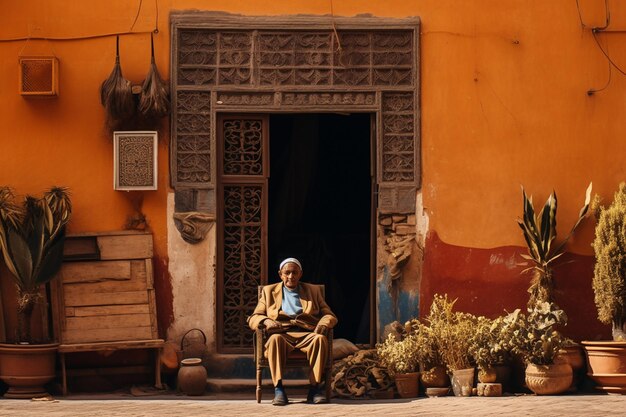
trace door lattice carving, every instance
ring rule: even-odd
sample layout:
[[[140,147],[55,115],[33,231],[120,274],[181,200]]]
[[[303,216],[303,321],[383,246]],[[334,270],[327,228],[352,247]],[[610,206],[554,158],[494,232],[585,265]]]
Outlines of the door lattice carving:
[[[261,258],[262,250],[262,212],[263,190],[262,186],[255,186],[229,185],[224,187],[223,262],[223,332],[222,343],[223,347],[238,348],[250,348],[252,341],[252,332],[243,330],[247,328],[246,319],[253,311],[256,304],[257,288],[261,284],[262,270]]]
[[[223,167],[223,175],[261,175],[263,170],[262,157],[262,125],[260,121],[254,120],[238,119],[240,120],[230,120],[224,121],[223,133],[224,147],[223,156],[224,160]]]
[[[264,271],[264,256],[266,219],[265,206],[267,184],[266,173],[267,119],[263,117],[239,116],[223,116],[218,119],[219,127],[219,141],[222,155],[220,174],[222,205],[222,213],[220,225],[222,269],[218,275],[221,279],[218,286],[220,292],[218,299],[222,307],[219,343],[223,350],[242,351],[250,349],[253,334],[247,330],[246,318],[253,312],[257,299],[257,288],[266,278]]]

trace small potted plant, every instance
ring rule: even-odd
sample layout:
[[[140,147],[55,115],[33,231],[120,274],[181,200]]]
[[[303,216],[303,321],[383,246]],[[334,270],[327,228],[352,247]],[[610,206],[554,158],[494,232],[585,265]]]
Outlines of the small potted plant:
[[[460,396],[471,396],[474,379],[474,366],[470,349],[474,335],[476,318],[471,314],[452,311],[456,300],[449,300],[447,295],[435,295],[428,315],[426,319],[432,331],[432,335],[436,340],[442,359],[451,375],[452,388],[455,395]]]
[[[417,352],[420,371],[420,384],[426,391],[427,395],[442,395],[447,392],[450,384],[445,365],[441,356],[440,350],[437,344],[437,338],[434,334],[432,328],[416,319],[412,319],[405,323],[405,330],[406,334],[415,334],[416,341],[418,348]]]
[[[571,385],[573,376],[571,367],[567,361],[560,360],[559,352],[564,345],[566,339],[555,327],[566,324],[567,318],[563,310],[559,309],[554,303],[542,302],[528,310],[528,315],[523,315],[518,308],[504,318],[505,334],[509,336],[505,343],[510,351],[521,356],[526,363],[525,380],[529,389],[539,395],[558,394],[567,390]]]
[[[418,353],[419,347],[416,334],[412,333],[400,338],[394,334],[389,334],[383,343],[377,344],[377,353],[382,363],[386,368],[390,376],[394,377],[399,395],[404,398],[410,398],[417,397],[419,386],[418,377],[419,379],[419,355]]]
[[[476,319],[474,335],[469,350],[478,369],[478,381],[484,383],[492,383],[497,382],[497,376],[496,367],[505,365],[508,352],[501,336],[504,320],[502,316],[495,319],[490,319],[479,315]]]
[[[16,286],[18,324],[14,344],[0,344],[0,367],[4,380],[10,387],[5,396],[12,398],[29,398],[46,395],[43,385],[55,376],[55,357],[58,344],[52,343],[40,343],[32,337],[31,330],[32,315],[36,305],[42,301],[42,286],[52,280],[61,267],[66,227],[72,212],[70,200],[66,188],[53,187],[40,198],[27,196],[22,205],[15,204],[13,192],[7,187],[0,187],[0,252]]]
[[[610,206],[606,208],[597,204],[596,210],[597,224],[595,230],[595,238],[592,244],[595,256],[594,276],[592,282],[599,320],[603,323],[612,325],[612,341],[582,341],[586,353],[590,377],[598,384],[598,388],[604,391],[626,393],[626,378],[624,378],[624,369],[626,369],[626,183],[621,183]]]

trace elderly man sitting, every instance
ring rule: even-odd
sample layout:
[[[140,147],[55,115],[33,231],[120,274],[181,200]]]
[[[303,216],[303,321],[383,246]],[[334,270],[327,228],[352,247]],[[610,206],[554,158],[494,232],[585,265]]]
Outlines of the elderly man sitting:
[[[321,384],[323,378],[324,366],[327,360],[328,344],[326,329],[335,327],[337,318],[326,303],[319,287],[314,285],[300,282],[302,271],[302,264],[296,258],[288,258],[281,262],[278,271],[282,282],[265,286],[253,314],[249,317],[248,322],[251,329],[255,330],[261,325],[265,326],[268,332],[273,333],[266,343],[266,350],[275,391],[272,405],[287,405],[288,399],[282,381],[283,369],[287,354],[295,349],[305,352],[311,368],[309,377],[310,386],[306,402],[317,404],[327,402]]]

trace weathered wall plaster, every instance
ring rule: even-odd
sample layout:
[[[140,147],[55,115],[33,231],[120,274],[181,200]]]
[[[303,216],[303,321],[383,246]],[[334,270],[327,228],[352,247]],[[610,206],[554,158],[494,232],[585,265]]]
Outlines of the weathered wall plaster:
[[[379,341],[385,334],[385,327],[395,321],[403,323],[411,318],[418,317],[420,310],[420,291],[424,258],[424,250],[425,238],[428,231],[429,218],[423,206],[422,193],[418,192],[416,196],[416,214],[407,216],[401,215],[379,216],[377,227],[377,273],[376,288],[377,310],[377,334]]]
[[[168,330],[167,339],[179,343],[185,332],[193,328],[200,328],[207,337],[207,344],[210,351],[216,351],[216,319],[215,315],[216,291],[215,257],[216,237],[216,228],[212,227],[204,240],[194,245],[185,242],[176,228],[173,218],[174,208],[174,193],[168,193],[167,216],[168,249],[169,257],[169,270],[172,284],[174,321]]]

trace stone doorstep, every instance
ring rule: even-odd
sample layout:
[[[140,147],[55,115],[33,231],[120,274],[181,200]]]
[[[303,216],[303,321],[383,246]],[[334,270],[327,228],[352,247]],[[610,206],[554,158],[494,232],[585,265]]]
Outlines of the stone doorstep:
[[[254,394],[256,391],[256,380],[247,378],[207,378],[207,391],[218,393],[250,393]],[[293,393],[297,395],[301,394],[306,395],[309,385],[308,379],[285,379],[283,382],[288,395]],[[263,395],[268,395],[273,394],[273,386],[270,378],[264,378],[262,382]]]

